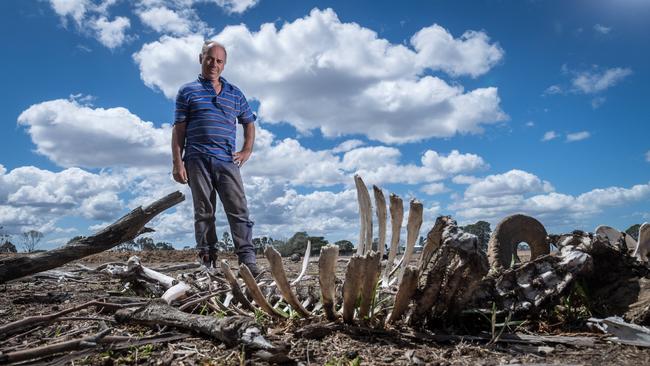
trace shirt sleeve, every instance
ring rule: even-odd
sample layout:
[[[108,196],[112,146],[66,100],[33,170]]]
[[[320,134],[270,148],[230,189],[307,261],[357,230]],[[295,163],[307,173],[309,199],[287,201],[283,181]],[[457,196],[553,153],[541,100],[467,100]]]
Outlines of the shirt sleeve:
[[[176,98],[175,109],[175,113],[174,124],[185,122],[189,119],[189,102],[186,94],[183,89],[180,89],[178,93]]]
[[[239,113],[237,117],[239,124],[247,124],[256,121],[257,117],[252,111],[243,93],[240,98],[240,106]]]

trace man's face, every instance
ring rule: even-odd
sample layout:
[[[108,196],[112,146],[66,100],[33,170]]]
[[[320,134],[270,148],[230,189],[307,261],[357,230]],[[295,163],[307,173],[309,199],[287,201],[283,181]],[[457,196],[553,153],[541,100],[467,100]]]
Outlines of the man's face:
[[[217,46],[213,46],[204,54],[200,55],[200,60],[202,67],[202,76],[210,80],[217,81],[225,66],[226,62],[226,55],[223,49]]]

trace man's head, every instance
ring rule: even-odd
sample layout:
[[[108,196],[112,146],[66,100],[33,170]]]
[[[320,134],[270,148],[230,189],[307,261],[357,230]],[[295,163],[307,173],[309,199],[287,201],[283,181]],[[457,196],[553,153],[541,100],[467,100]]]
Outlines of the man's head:
[[[221,44],[215,41],[205,41],[199,59],[202,66],[202,74],[206,79],[217,81],[225,66],[227,58],[226,48]]]

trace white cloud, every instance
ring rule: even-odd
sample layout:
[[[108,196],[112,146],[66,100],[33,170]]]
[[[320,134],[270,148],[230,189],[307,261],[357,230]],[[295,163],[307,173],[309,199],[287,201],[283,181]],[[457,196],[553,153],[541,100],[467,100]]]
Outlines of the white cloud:
[[[545,90],[543,94],[546,95],[561,94],[564,92],[561,86],[559,85],[551,85]]]
[[[594,25],[593,29],[598,33],[605,35],[610,33],[612,29],[613,28],[609,27],[599,24],[595,24],[597,25]]]
[[[356,139],[350,139],[352,140],[347,140],[339,144],[339,145],[332,149],[332,153],[337,153],[346,152],[356,148],[364,145],[364,142],[360,140]]]
[[[378,38],[376,32],[353,23],[341,23],[333,10],[315,10],[307,16],[285,24],[279,29],[272,23],[263,24],[258,32],[252,32],[243,25],[226,27],[214,38],[227,45],[229,57],[224,75],[242,88],[249,98],[260,101],[259,115],[266,123],[288,122],[302,132],[318,129],[327,137],[355,134],[361,134],[386,143],[400,143],[424,140],[433,137],[448,137],[460,133],[482,133],[482,126],[508,119],[499,107],[500,101],[496,88],[489,87],[466,91],[459,85],[450,85],[438,77],[421,76],[427,67],[454,73],[477,75],[488,70],[497,58],[493,52],[483,51],[481,47],[492,50],[497,49],[482,32],[471,33],[449,44],[439,42],[428,48],[418,43],[416,50]],[[197,60],[203,37],[193,36],[178,38],[163,36],[160,40],[145,45],[133,57],[140,68],[142,80],[150,87],[161,90],[169,99],[174,97],[180,85],[195,78],[199,69]],[[449,48],[457,47],[454,66],[417,62],[422,52],[432,52],[444,46],[447,53]],[[426,32],[413,39],[425,40]]]
[[[591,104],[593,109],[597,109],[605,103],[606,99],[606,97],[600,96],[592,99]]]
[[[444,184],[445,183],[429,183],[431,184],[426,184],[421,186],[420,191],[421,191],[429,195],[433,195],[443,193],[447,191],[447,189]]]
[[[67,23],[68,17],[73,19],[77,28],[81,33],[94,36],[101,43],[108,48],[113,49],[120,46],[130,38],[125,33],[130,26],[130,20],[122,16],[115,17],[113,20],[109,20],[108,13],[108,8],[115,4],[118,0],[101,0],[97,1],[87,0],[50,0],[50,5],[55,12],[60,16],[64,25]]]
[[[211,0],[215,3],[226,10],[226,12],[233,14],[240,14],[255,6],[260,0]]]
[[[591,136],[590,132],[586,131],[582,131],[574,133],[570,133],[566,135],[566,142],[574,142],[583,140],[588,138]]]
[[[477,182],[471,183],[465,191],[465,197],[501,197],[505,196],[539,192],[550,192],[554,190],[553,186],[547,181],[543,181],[536,176],[530,173],[523,171],[514,169],[502,174],[490,175]]]
[[[647,153],[646,151],[645,158],[645,160],[648,162],[650,162],[650,149]]]
[[[190,20],[182,16],[177,12],[165,7],[154,7],[137,12],[140,19],[144,24],[150,27],[154,30],[161,33],[169,33],[181,35],[189,33],[191,29],[192,25]]]
[[[601,72],[595,71],[586,71],[578,73],[571,81],[573,86],[580,92],[587,94],[594,94],[605,90],[613,86],[621,81],[628,76],[632,74],[632,70],[628,68],[623,68],[618,67],[607,69]]]
[[[536,124],[532,121],[527,121],[529,122],[526,122],[525,126],[528,127],[534,127],[535,125]]]
[[[111,49],[121,46],[126,40],[126,31],[130,26],[130,22],[128,18],[119,16],[114,19],[115,20],[110,21],[105,17],[100,17],[94,20],[90,23],[92,27],[97,33],[98,40],[105,46]]]
[[[545,142],[548,141],[552,140],[560,136],[554,131],[547,131],[542,138],[541,141]]]
[[[31,229],[50,232],[55,229],[55,222],[66,216],[79,216],[91,219],[104,219],[115,217],[123,207],[123,201],[117,197],[117,192],[126,187],[125,183],[116,175],[104,172],[97,174],[90,173],[77,168],[71,168],[58,172],[53,172],[29,166],[14,169],[7,173],[5,168],[0,169],[0,224],[14,234]]]
[[[544,181],[532,174],[521,171],[513,170],[504,174],[488,176],[477,182],[471,184],[466,190],[464,195],[456,198],[449,208],[455,211],[459,218],[467,221],[486,220],[494,224],[506,216],[515,213],[523,213],[537,217],[546,225],[562,225],[575,228],[576,223],[600,212],[607,207],[622,206],[633,202],[637,202],[650,198],[650,182],[628,188],[612,187],[601,189],[595,189],[576,196],[555,192],[549,182]]]
[[[74,100],[57,99],[33,105],[21,113],[17,120],[19,124],[25,126],[36,147],[36,151],[61,166],[67,167],[78,166],[89,168],[120,167],[136,167],[167,166],[170,161],[170,152],[171,130],[167,124],[158,129],[150,122],[143,121],[124,108],[94,108],[80,104]]]
[[[476,77],[486,73],[503,58],[504,50],[496,43],[490,43],[490,39],[484,32],[476,31],[466,31],[460,38],[456,39],[444,28],[439,25],[435,24],[420,30],[409,40],[417,52],[416,60],[423,68],[427,68],[443,70],[451,75],[468,75]]]
[[[456,184],[465,185],[471,184],[479,181],[480,179],[476,177],[472,176],[462,175],[457,175],[452,178],[452,182]]]

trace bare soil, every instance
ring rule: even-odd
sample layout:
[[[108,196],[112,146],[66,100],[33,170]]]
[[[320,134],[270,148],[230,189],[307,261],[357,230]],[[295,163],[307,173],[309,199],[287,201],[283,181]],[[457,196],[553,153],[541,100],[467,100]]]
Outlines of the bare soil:
[[[430,330],[417,332],[409,328],[390,330],[379,329],[375,331],[359,328],[336,332],[320,340],[302,339],[294,333],[309,323],[326,322],[320,319],[305,321],[294,320],[283,323],[273,323],[260,319],[268,327],[268,338],[274,342],[284,342],[290,346],[289,356],[306,365],[489,365],[512,364],[612,365],[650,365],[650,349],[614,344],[603,340],[600,334],[586,333],[583,327],[570,327],[563,324],[552,324],[529,322],[519,327],[518,331],[536,334],[574,335],[599,337],[594,347],[576,347],[559,344],[548,344],[543,347],[521,344],[474,342],[457,339],[440,342],[433,341],[434,332]],[[119,280],[95,273],[75,273],[80,277],[75,279],[58,279],[31,277],[16,280],[0,286],[0,325],[38,314],[49,314],[95,299],[101,299],[123,290],[124,286]],[[113,350],[108,347],[64,354],[67,358],[75,354],[76,360],[61,364],[114,365],[140,364],[145,365],[227,365],[258,364],[246,351],[239,348],[228,348],[218,342],[191,335],[184,339],[163,343]],[[148,327],[116,324],[109,314],[100,314],[92,307],[71,315],[69,320],[61,320],[6,339],[0,336],[0,352],[11,352],[77,338],[97,332],[99,321],[104,320],[112,329],[111,335],[128,335],[140,337],[159,334],[161,330]],[[144,265],[154,268],[196,261],[194,251],[153,251],[133,253],[104,252],[64,266],[58,270],[73,271],[77,262],[91,267],[110,262],[124,262],[133,254],[139,255]],[[289,278],[296,278],[302,264],[285,259],[285,265]],[[316,263],[310,263],[307,281],[316,281],[317,272]],[[64,361],[60,354],[39,360],[43,362]],[[264,269],[267,263],[264,257],[258,257],[258,264]],[[339,277],[341,280],[345,262],[339,261]],[[227,256],[233,268],[236,261],[235,256]]]

